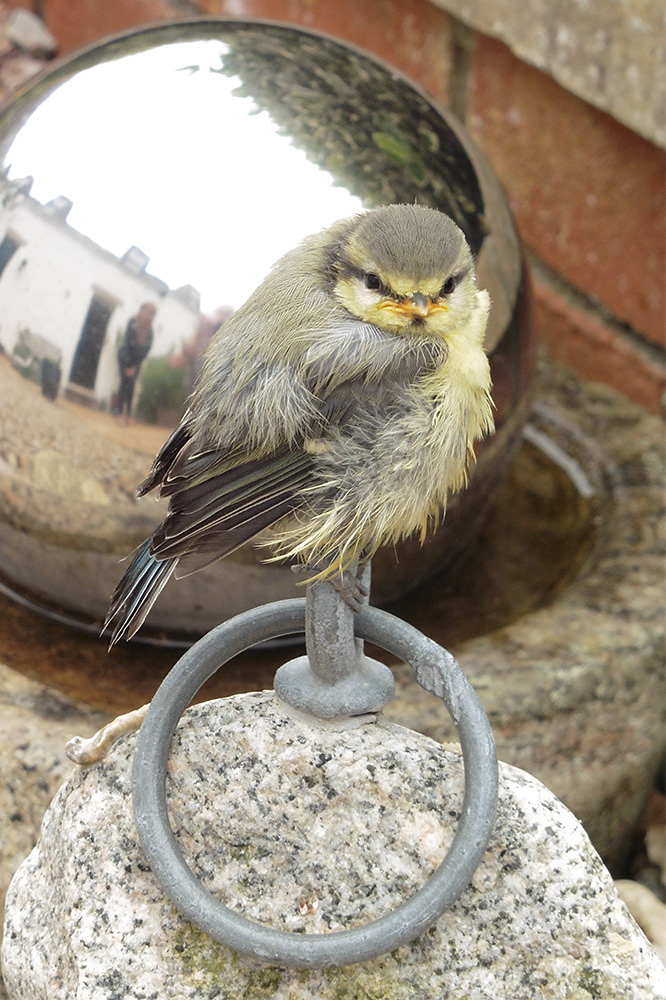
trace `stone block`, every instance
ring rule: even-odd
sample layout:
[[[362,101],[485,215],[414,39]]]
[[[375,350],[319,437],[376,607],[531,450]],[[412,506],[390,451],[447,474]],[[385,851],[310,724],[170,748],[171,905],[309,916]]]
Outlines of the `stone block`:
[[[501,39],[522,60],[545,71],[567,89],[626,124],[634,131],[663,146],[665,139],[665,107],[664,12],[661,0],[643,0],[638,4],[625,0],[596,0],[592,3],[575,0],[561,0],[556,5],[549,0],[533,0],[519,4],[512,0],[432,0],[438,5],[480,32]]]
[[[626,910],[579,823],[537,780],[511,767],[501,766],[498,819],[487,851],[471,883],[451,909],[415,941],[373,960],[323,971],[286,969],[243,958],[209,938],[181,916],[149,870],[136,838],[130,796],[134,736],[125,737],[102,763],[75,773],[63,786],[49,810],[38,845],[15,876],[8,897],[3,967],[11,1000],[110,1000],[235,997],[335,1000],[340,997],[382,996],[382,1000],[450,1000],[464,996],[487,1000],[592,1000],[652,1000],[666,997],[666,970]],[[425,737],[382,721],[336,730],[286,712],[272,693],[264,692],[206,703],[187,710],[175,735],[166,783],[172,827],[185,860],[212,894],[245,916],[291,932],[329,933],[368,922],[412,896],[446,854],[463,804],[462,758]]]
[[[90,735],[106,721],[105,715],[82,710],[62,694],[27,678],[0,663],[0,763],[3,777],[0,792],[0,914],[3,908],[5,891],[14,872],[36,843],[43,815],[53,796],[73,767],[64,752],[66,741],[77,732]]]

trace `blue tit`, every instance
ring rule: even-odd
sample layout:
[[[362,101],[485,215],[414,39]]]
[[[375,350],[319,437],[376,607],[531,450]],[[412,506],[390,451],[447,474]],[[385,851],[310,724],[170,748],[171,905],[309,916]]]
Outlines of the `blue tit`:
[[[269,559],[285,559],[341,586],[357,558],[369,559],[377,548],[418,533],[422,541],[444,514],[448,495],[464,484],[475,441],[493,430],[490,370],[483,343],[490,305],[488,293],[477,288],[473,256],[460,228],[438,210],[416,205],[391,205],[341,220],[305,240],[276,263],[268,276],[212,339],[185,415],[158,454],[138,494],[156,490],[170,501],[165,519],[136,552],[114,594],[105,627],[113,626],[111,643],[134,636],[170,576],[183,577],[231,553],[251,538],[269,549]]]

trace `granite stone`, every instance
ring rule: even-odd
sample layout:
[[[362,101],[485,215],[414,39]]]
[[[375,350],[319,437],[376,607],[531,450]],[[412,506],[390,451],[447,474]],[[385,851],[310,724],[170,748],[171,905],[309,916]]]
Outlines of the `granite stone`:
[[[617,880],[615,884],[617,891],[634,918],[652,944],[661,961],[666,965],[666,904],[659,899],[650,889],[636,881],[628,880]]]
[[[3,776],[0,791],[0,916],[3,908],[5,891],[17,867],[35,845],[43,815],[52,798],[72,768],[64,749],[68,737],[75,731],[90,735],[106,721],[107,716],[81,708],[60,693],[30,679],[0,663],[0,767]]]
[[[105,715],[84,709],[53,689],[30,679],[0,663],[0,767],[3,777],[0,787],[0,927],[2,918],[6,890],[14,873],[35,845],[44,813],[54,795],[73,767],[64,752],[66,739],[75,731],[85,735],[91,734],[107,720]],[[7,996],[0,981],[0,1000]]]
[[[417,940],[375,960],[325,971],[290,970],[245,960],[209,938],[184,919],[165,896],[145,861],[135,833],[130,798],[131,766],[136,737],[126,735],[100,764],[76,771],[61,788],[46,815],[39,842],[13,879],[8,898],[2,963],[11,1000],[154,1000],[249,997],[288,1000],[358,997],[496,1000],[645,1000],[666,997],[666,971],[618,897],[610,877],[575,817],[533,777],[502,764],[497,822],[485,858],[457,903]],[[171,822],[182,853],[205,887],[227,905],[249,917],[288,931],[322,933],[365,924],[412,895],[446,855],[461,810],[464,778],[461,756],[426,737],[379,720],[354,728],[319,727],[283,706],[273,694],[265,691],[197,705],[184,714],[174,739],[166,783]]]

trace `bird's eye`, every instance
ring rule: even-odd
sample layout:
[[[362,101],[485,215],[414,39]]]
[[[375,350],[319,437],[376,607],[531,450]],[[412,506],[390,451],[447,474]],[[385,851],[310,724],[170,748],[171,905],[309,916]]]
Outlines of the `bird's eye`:
[[[460,275],[454,275],[447,278],[440,291],[440,295],[444,296],[448,296],[454,291],[458,284],[460,279]]]
[[[366,273],[364,276],[364,282],[365,286],[369,289],[376,290],[380,288],[381,284],[380,278],[374,273]]]

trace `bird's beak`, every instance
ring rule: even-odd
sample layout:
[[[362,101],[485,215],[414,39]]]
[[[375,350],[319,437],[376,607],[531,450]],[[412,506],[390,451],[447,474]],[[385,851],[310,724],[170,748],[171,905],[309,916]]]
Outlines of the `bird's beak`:
[[[421,292],[417,292],[409,296],[406,296],[400,303],[400,310],[416,320],[422,320],[426,318],[434,311],[438,311],[446,307],[440,302],[435,303],[430,297]]]
[[[426,318],[431,310],[432,304],[432,300],[422,293],[418,292],[410,296],[405,301],[405,307],[408,312],[412,313],[415,317]]]
[[[447,311],[447,306],[441,301],[435,301],[424,293],[417,292],[410,295],[406,295],[399,299],[386,299],[378,307],[384,311],[400,315],[414,322],[421,322],[436,312]]]

